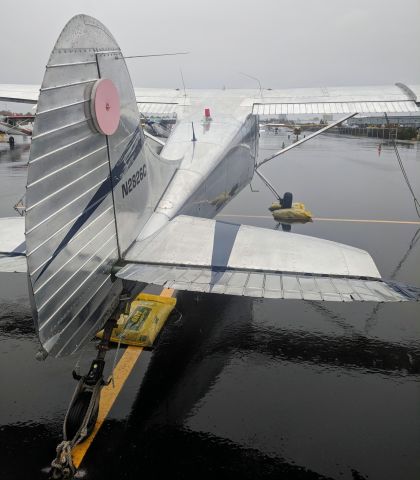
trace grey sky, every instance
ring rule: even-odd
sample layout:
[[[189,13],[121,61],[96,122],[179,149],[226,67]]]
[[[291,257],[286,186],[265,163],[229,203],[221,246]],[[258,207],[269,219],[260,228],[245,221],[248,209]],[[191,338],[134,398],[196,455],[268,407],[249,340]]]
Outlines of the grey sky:
[[[2,7],[1,35],[3,48],[0,75],[0,83],[41,83],[46,62],[55,41],[64,25],[74,14],[85,13],[96,17],[110,29],[126,55],[185,50],[193,52],[189,56],[128,61],[134,84],[140,86],[181,87],[179,68],[182,67],[187,87],[255,87],[255,82],[237,73],[242,71],[259,78],[264,87],[278,87],[340,85],[392,84],[398,81],[410,84],[420,84],[420,31],[418,27],[420,16],[420,0],[401,0],[397,2],[387,2],[383,0],[301,0],[295,1],[273,0],[254,1],[244,0],[164,0],[144,1],[122,0],[112,2],[101,0],[22,1],[10,2]]]

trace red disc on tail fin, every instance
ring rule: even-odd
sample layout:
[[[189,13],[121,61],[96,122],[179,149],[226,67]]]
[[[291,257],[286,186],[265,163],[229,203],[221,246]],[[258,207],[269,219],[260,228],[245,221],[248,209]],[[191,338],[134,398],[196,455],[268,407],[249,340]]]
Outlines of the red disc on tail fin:
[[[95,126],[100,133],[106,135],[110,135],[114,134],[118,127],[120,119],[120,101],[118,91],[114,83],[108,79],[98,79],[94,85],[91,97],[91,107],[92,115]]]

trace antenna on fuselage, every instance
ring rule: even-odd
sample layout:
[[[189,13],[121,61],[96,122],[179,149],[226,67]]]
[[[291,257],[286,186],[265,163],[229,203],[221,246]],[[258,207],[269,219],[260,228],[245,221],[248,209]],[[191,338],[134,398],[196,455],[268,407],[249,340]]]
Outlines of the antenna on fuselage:
[[[198,141],[197,140],[196,136],[195,135],[194,124],[195,123],[191,122],[192,126],[192,132],[193,136],[191,141],[194,142]]]
[[[172,52],[174,53],[169,53],[151,54],[141,55],[125,56],[123,57],[124,59],[141,58],[158,57],[165,56],[170,56],[185,55],[191,53],[189,52]]]
[[[180,69],[180,73],[183,86],[184,94],[185,99],[187,95],[186,92],[186,87],[183,74],[181,67]]]
[[[260,93],[261,99],[263,96],[263,91],[262,86],[260,80],[256,77],[255,77],[243,72],[239,72],[239,74],[243,75],[258,82]]]

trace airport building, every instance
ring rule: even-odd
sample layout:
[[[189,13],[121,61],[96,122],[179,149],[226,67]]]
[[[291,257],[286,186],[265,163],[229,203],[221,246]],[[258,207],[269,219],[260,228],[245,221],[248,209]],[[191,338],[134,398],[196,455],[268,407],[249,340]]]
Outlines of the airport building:
[[[391,124],[396,125],[403,127],[412,127],[417,129],[420,128],[420,115],[393,115],[388,117]],[[386,126],[386,118],[382,115],[380,116],[376,116],[354,117],[348,120],[348,125],[353,125],[366,127],[367,126]]]

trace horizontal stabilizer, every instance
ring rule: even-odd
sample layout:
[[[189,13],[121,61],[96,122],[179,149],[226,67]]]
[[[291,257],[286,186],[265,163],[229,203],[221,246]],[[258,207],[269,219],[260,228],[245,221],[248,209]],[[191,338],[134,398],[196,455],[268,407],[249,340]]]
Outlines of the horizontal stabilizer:
[[[25,256],[12,256],[8,255],[0,254],[0,272],[11,273],[27,273],[27,264]]]
[[[0,240],[0,272],[17,273],[25,273],[27,270],[27,265],[25,253],[24,219],[23,217],[9,217],[7,218],[0,218],[0,229],[1,233]]]
[[[180,215],[158,232],[147,239],[136,243],[127,253],[124,259],[128,264],[117,272],[117,276],[124,280],[131,280],[159,285],[180,290],[258,297],[334,301],[373,301],[378,302],[416,300],[420,297],[420,289],[401,286],[397,284],[383,281],[370,255],[365,251],[337,243],[307,236]]]

